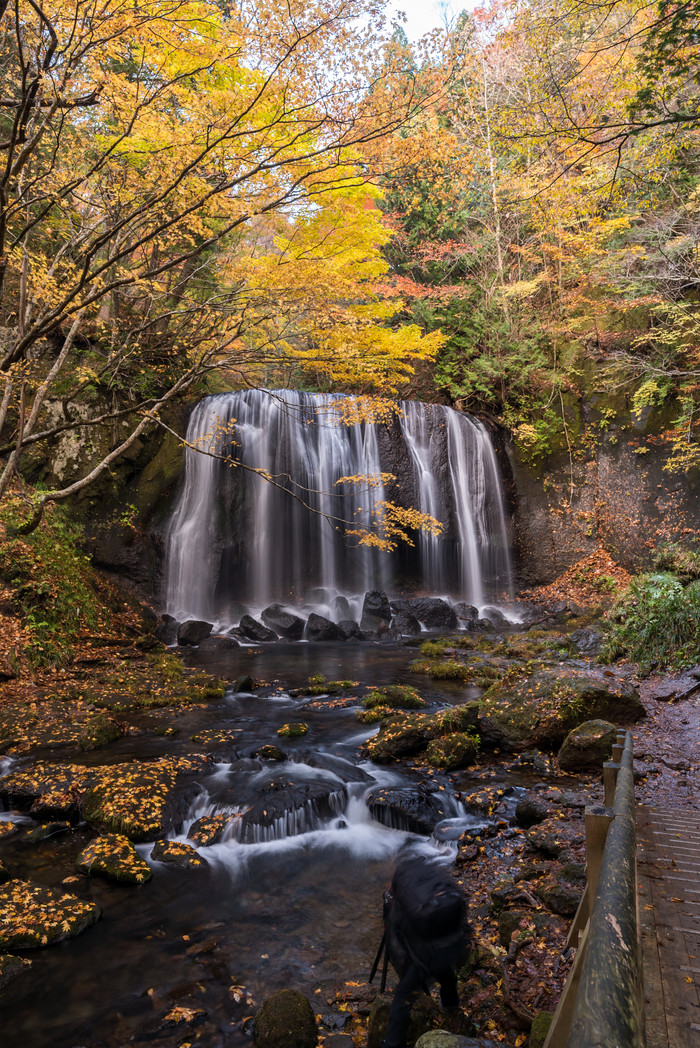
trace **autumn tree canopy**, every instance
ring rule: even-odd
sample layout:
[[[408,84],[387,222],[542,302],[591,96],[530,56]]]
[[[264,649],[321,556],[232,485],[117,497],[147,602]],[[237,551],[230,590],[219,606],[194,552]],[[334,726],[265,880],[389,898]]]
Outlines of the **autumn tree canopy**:
[[[360,150],[400,126],[417,104],[397,62],[376,63],[382,40],[381,5],[359,0],[217,4],[208,0],[147,0],[135,6],[118,0],[19,1],[2,4],[0,130],[0,311],[3,328],[0,369],[5,378],[0,423],[11,422],[0,492],[20,469],[22,451],[73,428],[111,425],[116,436],[97,470],[102,472],[155,420],[163,407],[213,369],[233,371],[240,382],[262,382],[271,376],[311,374],[315,383],[340,381],[353,388],[389,390],[436,346],[436,338],[388,324],[397,307],[374,294],[373,283],[385,268],[380,249],[386,237],[374,199],[373,174]],[[95,478],[93,471],[49,498],[64,498]]]

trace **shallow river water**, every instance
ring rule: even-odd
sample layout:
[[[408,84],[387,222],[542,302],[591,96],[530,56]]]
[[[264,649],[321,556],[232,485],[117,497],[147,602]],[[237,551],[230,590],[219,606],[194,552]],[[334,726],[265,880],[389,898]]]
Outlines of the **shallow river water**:
[[[395,854],[409,841],[450,861],[460,827],[476,823],[444,789],[446,822],[442,833],[427,840],[382,825],[371,818],[363,799],[369,788],[409,781],[410,773],[360,762],[358,747],[375,729],[358,724],[353,708],[308,710],[309,697],[291,698],[288,692],[320,672],[329,680],[350,679],[370,684],[407,683],[417,686],[431,707],[465,701],[475,690],[412,676],[407,667],[416,650],[399,644],[276,644],[211,653],[194,651],[186,656],[188,663],[232,680],[249,673],[260,686],[254,694],[233,694],[176,718],[180,731],[172,738],[149,735],[129,737],[89,757],[97,763],[192,751],[191,735],[202,729],[238,729],[235,750],[245,760],[261,743],[278,742],[277,728],[293,719],[309,724],[308,736],[281,742],[290,761],[274,766],[273,773],[307,781],[351,778],[356,765],[371,777],[369,782],[349,782],[346,801],[330,819],[296,826],[297,834],[250,844],[230,839],[199,851],[208,862],[202,869],[182,870],[153,862],[153,879],[143,887],[122,886],[96,878],[64,887],[101,904],[102,920],[78,937],[46,949],[23,952],[33,964],[3,996],[1,1045],[5,1048],[115,1048],[127,1044],[168,1043],[162,1019],[173,1006],[202,1008],[208,1015],[207,1048],[251,1044],[243,1022],[272,990],[296,986],[329,1012],[318,987],[367,978],[381,935],[381,897],[390,880]],[[3,858],[16,875],[56,886],[75,873],[75,858],[93,834],[81,828],[36,845],[17,834],[3,845]],[[184,840],[190,820],[205,812],[234,810],[255,800],[272,773],[222,759],[199,782],[200,790],[179,837]],[[138,846],[148,859],[152,844]],[[64,758],[85,761],[85,755],[71,754]]]

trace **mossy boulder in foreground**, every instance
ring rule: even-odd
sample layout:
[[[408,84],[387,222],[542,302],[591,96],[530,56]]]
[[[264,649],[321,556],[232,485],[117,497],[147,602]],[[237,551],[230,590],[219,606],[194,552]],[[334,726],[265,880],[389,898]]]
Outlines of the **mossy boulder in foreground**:
[[[255,1018],[253,1028],[253,1042],[256,1048],[315,1048],[317,1041],[317,1032],[315,1016],[311,1005],[305,996],[297,990],[285,989],[277,992],[265,1000]]]
[[[558,758],[561,769],[570,772],[600,772],[604,762],[610,759],[612,747],[616,740],[618,729],[610,722],[603,720],[589,720],[579,725],[568,734],[559,751]]]
[[[513,751],[526,750],[534,747],[548,749],[559,747],[569,732],[586,721],[596,718],[603,718],[617,725],[625,725],[638,721],[646,714],[636,689],[618,677],[601,671],[543,666],[514,680],[509,678],[492,686],[482,697],[479,721],[479,734],[485,744]]]

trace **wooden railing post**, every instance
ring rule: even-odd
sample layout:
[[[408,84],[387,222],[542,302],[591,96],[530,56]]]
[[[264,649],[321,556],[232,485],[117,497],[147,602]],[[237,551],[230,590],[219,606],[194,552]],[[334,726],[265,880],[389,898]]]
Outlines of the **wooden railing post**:
[[[618,773],[620,769],[620,763],[611,760],[604,763],[603,768],[604,802],[605,806],[612,806],[614,798]]]
[[[587,886],[569,934],[566,946],[578,946],[577,953],[544,1044],[544,1048],[643,1048],[645,1040],[641,957],[636,882],[636,864],[633,757],[632,736],[628,731],[613,746],[613,760],[606,763],[604,771],[606,805],[586,807]]]
[[[585,808],[586,848],[586,869],[589,912],[592,912],[595,901],[600,871],[603,859],[603,855],[610,825],[615,816],[613,809],[607,806],[598,805]]]

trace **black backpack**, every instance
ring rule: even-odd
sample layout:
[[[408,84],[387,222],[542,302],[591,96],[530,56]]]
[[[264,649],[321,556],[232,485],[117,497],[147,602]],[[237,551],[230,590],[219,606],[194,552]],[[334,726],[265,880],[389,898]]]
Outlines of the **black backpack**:
[[[385,894],[384,914],[387,949],[390,960],[398,974],[402,975],[412,959],[426,972],[432,975],[460,965],[466,957],[469,931],[467,920],[467,904],[463,893],[445,868],[427,859],[413,857],[400,863],[395,872],[391,892]]]

